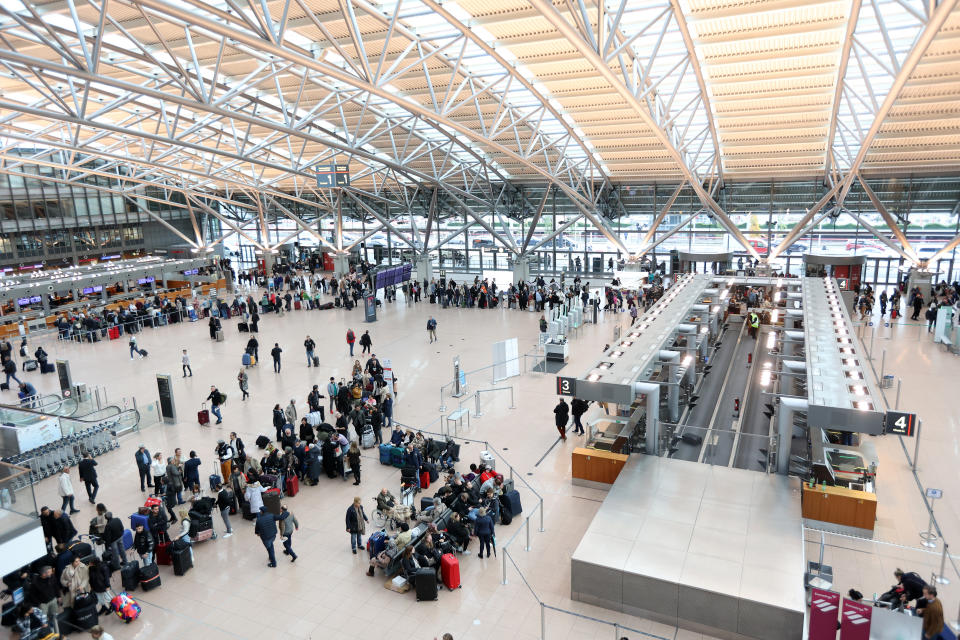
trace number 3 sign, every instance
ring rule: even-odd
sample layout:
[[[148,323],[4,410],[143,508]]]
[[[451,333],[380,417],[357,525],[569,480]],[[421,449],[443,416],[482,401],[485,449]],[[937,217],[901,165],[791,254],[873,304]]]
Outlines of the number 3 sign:
[[[557,395],[575,396],[575,387],[576,379],[568,377],[561,377],[557,376]]]

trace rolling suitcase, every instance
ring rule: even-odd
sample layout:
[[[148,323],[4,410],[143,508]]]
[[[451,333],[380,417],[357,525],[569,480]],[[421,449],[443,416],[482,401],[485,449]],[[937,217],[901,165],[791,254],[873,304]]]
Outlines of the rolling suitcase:
[[[218,342],[223,342],[224,340],[224,334],[222,330],[217,330],[215,334],[215,341]]]
[[[446,553],[441,558],[441,575],[443,582],[447,589],[453,590],[461,587],[459,562],[455,555],[451,553]]]
[[[273,488],[264,492],[262,497],[264,506],[268,512],[277,515],[281,514],[281,493],[279,489]]]
[[[203,404],[202,408],[197,414],[198,423],[202,426],[210,423],[210,413]]]
[[[286,480],[285,487],[287,496],[292,497],[296,496],[299,490],[299,480],[297,476],[291,474]]]
[[[270,439],[264,435],[259,435],[255,441],[257,446],[262,449],[266,448],[266,446],[270,444]]]
[[[144,591],[148,591],[160,586],[161,585],[161,581],[159,573],[159,569],[156,563],[152,563],[140,568],[139,573],[139,578],[140,586]]]
[[[392,458],[393,446],[387,443],[384,443],[379,446],[380,463],[386,465],[392,465]]]
[[[108,335],[110,340],[117,340],[120,336],[119,331],[119,327],[115,326],[114,327],[110,327],[108,331]]]
[[[253,514],[250,510],[250,505],[248,501],[243,501],[241,506],[242,510],[242,515],[243,519],[248,520],[256,520],[256,514]]]
[[[246,322],[239,322],[237,326],[239,332],[249,332],[249,324]]]
[[[514,517],[522,513],[522,508],[520,498],[518,491],[514,490],[504,494],[504,498],[509,506],[512,516]]]
[[[24,371],[31,372],[37,370],[39,365],[37,360],[33,359],[23,360],[22,368]]]
[[[55,365],[49,363],[45,363],[41,365],[41,374],[51,373],[55,372]]]
[[[491,452],[487,451],[480,451],[480,462],[486,466],[489,470],[495,470],[495,460],[494,456]]]
[[[84,593],[76,596],[73,606],[73,624],[80,629],[87,630],[98,624],[98,608],[96,596],[88,593]]]
[[[121,568],[121,578],[122,586],[125,591],[134,591],[137,587],[139,583],[139,566],[137,562],[125,562]]]
[[[374,446],[375,442],[375,436],[374,431],[372,425],[367,424],[364,429],[361,439],[361,446],[364,448],[370,448]]]
[[[420,511],[422,512],[434,506],[434,498],[430,497],[421,497],[420,504]]]
[[[314,356],[313,358],[313,362],[312,362],[314,367],[319,367],[320,365],[320,361],[318,356]]]
[[[138,525],[142,525],[146,531],[149,531],[149,520],[148,516],[139,514],[131,514],[130,517],[130,524],[131,530],[135,530]]]
[[[164,542],[157,543],[155,549],[155,562],[159,565],[163,565],[168,566],[172,564],[171,549],[171,543],[165,540]]]
[[[294,309],[298,311],[302,309],[302,305],[300,300],[296,300],[293,305]]]
[[[428,601],[437,600],[437,588],[436,573],[433,568],[426,567],[418,570],[414,578],[416,597],[416,601]]]
[[[188,544],[179,549],[171,548],[171,558],[175,576],[182,576],[193,567],[192,561],[191,550]]]
[[[130,550],[133,546],[134,538],[132,530],[125,529],[123,533],[122,540],[123,545],[125,550]]]
[[[420,488],[425,489],[429,488],[430,482],[430,475],[428,471],[424,471],[419,474],[420,480]]]
[[[369,536],[366,547],[369,557],[373,558],[374,557],[385,549],[387,537],[384,531],[377,531]]]
[[[248,353],[244,353],[242,357],[242,364],[243,366],[248,367],[252,365],[252,356]]]

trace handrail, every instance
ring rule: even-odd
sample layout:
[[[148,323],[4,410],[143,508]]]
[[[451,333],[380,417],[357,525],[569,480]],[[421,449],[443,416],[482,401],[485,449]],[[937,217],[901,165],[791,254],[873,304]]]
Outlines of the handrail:
[[[480,389],[476,391],[474,395],[476,407],[474,415],[479,418],[483,416],[480,403],[480,394],[485,392],[488,393],[498,391],[510,390],[511,400],[509,409],[515,409],[514,396],[514,389],[512,385],[508,387],[500,387],[488,389]]]

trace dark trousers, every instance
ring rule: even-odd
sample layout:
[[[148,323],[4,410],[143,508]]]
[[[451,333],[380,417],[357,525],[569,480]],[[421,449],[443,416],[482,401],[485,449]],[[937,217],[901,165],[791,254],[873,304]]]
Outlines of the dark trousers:
[[[280,372],[281,368],[281,362],[279,358],[277,358],[273,360],[273,365],[275,372]]]
[[[141,491],[145,491],[145,486],[154,486],[151,484],[150,467],[138,467],[139,475],[140,477]]]
[[[275,538],[269,538],[267,539],[262,539],[262,542],[267,551],[270,565],[276,565],[276,558],[275,554],[274,545]]]
[[[361,471],[359,465],[357,467],[352,469],[355,479],[355,483],[358,484],[361,482]]]
[[[371,348],[370,345],[363,345],[362,352],[362,354],[370,353],[371,352]]]
[[[70,512],[76,511],[74,504],[74,495],[69,496],[62,496],[62,502],[61,511],[66,511],[68,504]]]
[[[486,550],[486,554],[488,557],[492,554],[491,547],[491,536],[487,535],[479,536],[480,546],[479,555],[481,558],[484,554],[484,550]]]
[[[284,551],[285,555],[289,555],[292,559],[296,559],[298,557],[292,549],[292,534],[291,534],[283,538],[283,543]]]
[[[188,364],[184,364],[182,365],[183,373],[183,377],[187,377],[188,375],[192,377],[192,369],[190,365]]]
[[[96,480],[90,481],[85,480],[84,483],[89,500],[92,504],[95,501],[97,493],[98,493],[99,485]]]
[[[574,428],[575,433],[584,434],[584,428],[581,422],[581,416],[574,413],[573,417],[575,429]]]
[[[566,433],[566,426],[564,425],[557,425],[557,429],[559,433],[561,438],[565,440],[566,438],[565,431]]]

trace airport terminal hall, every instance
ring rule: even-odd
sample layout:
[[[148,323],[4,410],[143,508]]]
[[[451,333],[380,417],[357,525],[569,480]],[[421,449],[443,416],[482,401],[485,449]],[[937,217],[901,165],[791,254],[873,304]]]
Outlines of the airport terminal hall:
[[[0,640],[956,640],[960,629],[960,299],[960,0],[0,0]]]

